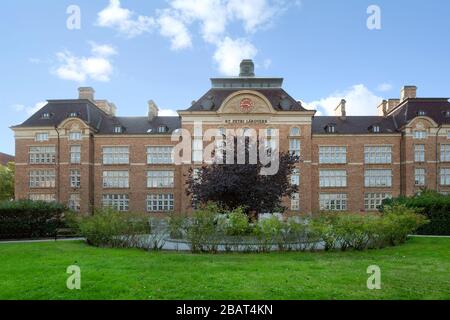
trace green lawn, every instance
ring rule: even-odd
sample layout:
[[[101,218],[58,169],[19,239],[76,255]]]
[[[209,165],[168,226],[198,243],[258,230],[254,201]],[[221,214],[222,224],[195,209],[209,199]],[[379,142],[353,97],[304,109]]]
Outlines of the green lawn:
[[[450,299],[450,238],[413,238],[404,246],[364,252],[244,254],[194,255],[186,253],[150,253],[138,250],[101,249],[90,247],[81,242],[70,242],[23,244],[0,244],[0,299],[288,299]],[[82,268],[82,291],[71,291],[66,288],[66,267],[76,264]],[[382,290],[371,291],[366,288],[367,275],[366,270],[369,265],[379,265],[382,272]]]

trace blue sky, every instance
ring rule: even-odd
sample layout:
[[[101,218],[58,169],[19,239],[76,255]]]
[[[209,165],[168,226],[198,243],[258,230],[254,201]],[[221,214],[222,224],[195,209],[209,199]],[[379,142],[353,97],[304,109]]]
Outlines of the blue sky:
[[[257,76],[281,76],[285,78],[285,88],[292,96],[328,115],[341,98],[347,98],[350,115],[373,114],[380,99],[398,97],[401,86],[411,83],[419,87],[418,96],[450,97],[450,2],[446,0],[420,1],[398,0],[301,0],[297,1],[277,0],[172,0],[165,1],[111,0],[43,0],[37,1],[17,0],[1,2],[0,36],[2,40],[1,61],[2,78],[0,89],[2,116],[0,120],[0,151],[14,154],[13,134],[8,127],[22,122],[47,99],[76,98],[78,86],[91,86],[95,88],[97,98],[105,98],[117,104],[119,116],[146,115],[147,101],[153,99],[165,114],[188,107],[192,100],[198,99],[209,87],[209,77],[236,74],[238,61],[243,58],[253,58],[257,63]],[[67,10],[70,5],[77,5],[81,11],[81,29],[69,30],[67,26]],[[381,30],[369,30],[367,26],[369,5],[377,5],[381,11]]]

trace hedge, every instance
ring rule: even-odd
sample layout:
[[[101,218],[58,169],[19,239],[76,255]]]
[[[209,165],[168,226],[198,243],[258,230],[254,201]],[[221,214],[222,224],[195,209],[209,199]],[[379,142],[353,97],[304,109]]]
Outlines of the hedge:
[[[389,206],[395,204],[401,204],[413,209],[417,212],[427,217],[427,219],[431,222],[419,228],[417,233],[421,235],[433,235],[450,236],[450,196],[442,195],[433,191],[426,191],[418,195],[408,198],[403,197],[387,200],[384,202],[384,206]],[[383,213],[383,206],[381,210]]]
[[[42,202],[38,201],[34,202],[32,201],[24,200],[22,201],[6,201],[0,202],[0,239],[4,240],[9,239],[33,239],[53,237],[56,235],[57,229],[65,226],[63,220],[64,213],[68,210],[62,204]]]

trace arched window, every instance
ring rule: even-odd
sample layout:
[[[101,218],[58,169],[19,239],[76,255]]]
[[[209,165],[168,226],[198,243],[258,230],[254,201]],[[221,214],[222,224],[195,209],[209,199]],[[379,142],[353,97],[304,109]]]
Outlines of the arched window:
[[[293,127],[290,132],[290,136],[294,137],[299,136],[300,136],[300,129],[297,127]]]

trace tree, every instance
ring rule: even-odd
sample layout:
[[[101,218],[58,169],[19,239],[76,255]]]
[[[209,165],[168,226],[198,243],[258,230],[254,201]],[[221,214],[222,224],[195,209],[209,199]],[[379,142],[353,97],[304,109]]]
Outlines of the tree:
[[[10,162],[7,166],[0,165],[0,201],[9,200],[13,200],[14,198],[14,185],[15,167],[14,163]]]
[[[298,186],[292,185],[290,177],[297,163],[299,162],[299,157],[286,153],[279,153],[279,169],[275,175],[261,175],[261,169],[264,167],[258,157],[257,164],[250,164],[248,160],[249,146],[246,147],[246,160],[245,164],[236,164],[237,160],[232,164],[223,164],[215,163],[211,165],[202,167],[198,173],[194,174],[194,172],[191,168],[187,182],[187,195],[191,196],[198,202],[202,204],[213,202],[228,210],[232,210],[242,207],[246,208],[247,214],[264,213],[268,212],[272,213],[278,210],[286,210],[282,206],[282,198],[292,196],[292,194],[298,192]],[[235,151],[235,161],[237,158],[237,151]]]

